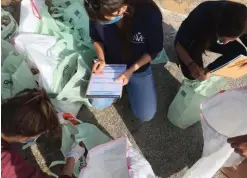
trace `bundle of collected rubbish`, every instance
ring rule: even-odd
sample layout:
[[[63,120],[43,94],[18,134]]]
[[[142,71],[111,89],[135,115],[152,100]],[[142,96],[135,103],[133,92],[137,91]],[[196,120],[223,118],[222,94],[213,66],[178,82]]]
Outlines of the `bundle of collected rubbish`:
[[[2,57],[2,100],[13,96],[17,93],[25,88],[45,88],[58,112],[69,112],[75,115],[79,112],[80,107],[84,104],[89,105],[88,99],[84,97],[91,70],[91,66],[92,60],[96,57],[89,35],[89,19],[83,6],[83,2],[78,0],[53,0],[52,5],[48,8],[43,0],[23,0],[21,3],[20,21],[19,26],[11,15],[2,9],[2,20],[5,20],[2,24]]]

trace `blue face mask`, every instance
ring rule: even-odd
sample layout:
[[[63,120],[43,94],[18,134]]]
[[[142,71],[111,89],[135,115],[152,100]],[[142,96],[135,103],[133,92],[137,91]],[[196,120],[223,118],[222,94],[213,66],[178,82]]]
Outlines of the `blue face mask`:
[[[123,18],[123,16],[118,16],[113,19],[114,20],[103,22],[105,21],[100,21],[99,23],[103,25],[107,25],[116,23],[117,22]]]

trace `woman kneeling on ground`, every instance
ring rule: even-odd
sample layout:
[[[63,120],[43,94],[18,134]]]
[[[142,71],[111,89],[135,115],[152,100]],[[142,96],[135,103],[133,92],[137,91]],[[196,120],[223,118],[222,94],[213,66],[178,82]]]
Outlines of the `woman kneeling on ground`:
[[[137,0],[85,0],[85,7],[90,19],[90,33],[96,52],[99,61],[94,64],[93,69],[94,74],[100,73],[105,66],[105,64],[127,64],[127,70],[119,77],[117,81],[122,81],[127,87],[129,97],[132,110],[136,117],[144,121],[152,120],[156,112],[157,102],[155,88],[150,61],[155,58],[162,51],[163,47],[162,15],[156,4],[151,0],[139,0],[139,3],[135,2]],[[103,109],[109,107],[114,102],[114,98],[98,98],[89,100],[96,109]]]
[[[23,156],[10,146],[11,143],[28,143],[33,142],[41,135],[47,132],[57,133],[61,131],[59,122],[56,111],[54,110],[50,101],[48,97],[44,91],[39,91],[35,89],[27,89],[18,94],[13,98],[3,101],[1,107],[2,116],[1,121],[1,178],[43,178],[45,177],[40,170],[35,167],[24,160]],[[66,163],[63,172],[64,175],[58,178],[72,178],[75,163],[84,153],[86,149],[76,144],[68,154],[66,158]]]
[[[182,24],[177,34],[175,41],[175,45],[178,56],[181,69],[185,77],[189,79],[195,79],[204,80],[208,78],[210,74],[209,72],[225,64],[239,55],[247,55],[245,47],[247,44],[247,8],[244,4],[228,1],[209,1],[202,3],[192,11]],[[221,54],[221,56],[215,60],[204,69],[202,55],[206,50]],[[242,41],[244,45],[237,41],[238,37]],[[245,68],[246,71],[247,74],[247,69]]]

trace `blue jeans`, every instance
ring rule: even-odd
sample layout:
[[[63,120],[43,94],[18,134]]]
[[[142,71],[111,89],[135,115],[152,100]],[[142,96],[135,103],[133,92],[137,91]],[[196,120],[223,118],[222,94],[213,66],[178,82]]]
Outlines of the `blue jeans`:
[[[151,67],[149,67],[146,71],[138,73],[134,73],[131,78],[127,86],[128,93],[131,106],[133,112],[135,116],[141,120],[146,121],[153,119],[157,110],[157,101],[155,87]],[[91,105],[97,109],[104,109],[112,105],[112,103],[116,100],[113,98],[93,98],[95,99],[90,99]]]

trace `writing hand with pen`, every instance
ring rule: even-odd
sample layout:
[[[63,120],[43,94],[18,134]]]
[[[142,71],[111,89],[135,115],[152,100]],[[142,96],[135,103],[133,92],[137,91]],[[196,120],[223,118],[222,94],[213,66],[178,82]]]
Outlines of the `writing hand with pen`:
[[[105,60],[103,60],[97,59],[96,61],[96,58],[93,62],[92,72],[96,74],[102,74],[102,72],[105,66],[106,65]]]

